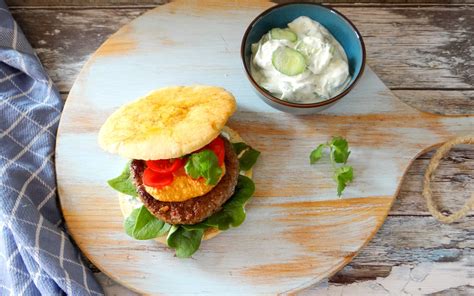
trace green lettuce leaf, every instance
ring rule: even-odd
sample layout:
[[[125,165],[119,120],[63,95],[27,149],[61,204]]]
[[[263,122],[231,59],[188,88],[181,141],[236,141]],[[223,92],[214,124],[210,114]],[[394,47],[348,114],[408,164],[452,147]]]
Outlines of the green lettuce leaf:
[[[222,169],[218,163],[218,159],[214,152],[210,150],[204,150],[197,153],[191,154],[185,166],[185,170],[188,175],[197,180],[200,177],[204,177],[207,185],[216,185],[218,182],[222,174]]]
[[[234,150],[237,155],[240,155],[242,151],[246,150],[249,146],[245,143],[241,142],[235,142],[237,143],[232,143],[233,148]]]
[[[177,225],[173,225],[170,229],[167,238],[167,245],[171,248],[175,249],[176,256],[180,258],[187,258],[191,256],[199,249],[205,230],[196,228],[196,229],[185,228],[184,226]]]
[[[126,233],[133,238],[140,240],[147,240],[152,239],[165,234],[170,230],[171,227],[172,226],[158,219],[149,212],[145,206],[141,206],[140,208],[134,209],[130,215],[125,219],[124,224],[124,228]]]
[[[121,174],[121,175],[115,178],[108,180],[108,184],[115,190],[124,194],[132,196],[137,197],[137,193],[136,188],[132,181],[131,177],[130,168],[130,163],[129,161]]]
[[[246,217],[245,209],[244,207],[246,203],[251,197],[255,190],[255,185],[251,179],[240,174],[239,177],[235,192],[228,202],[225,203],[222,210],[200,223],[192,225],[173,225],[168,234],[167,242],[168,246],[176,250],[177,257],[184,258],[190,257],[198,250],[205,231],[211,227],[217,228],[220,230],[226,230],[231,227],[229,226],[236,227],[242,224]]]
[[[214,214],[202,223],[206,224],[205,225],[217,228],[220,230],[227,230],[231,226],[236,227],[242,224],[246,217],[245,209],[245,205],[250,198],[253,194],[255,190],[255,185],[251,179],[243,175],[239,175],[237,184],[233,195],[224,205],[222,210]]]
[[[202,222],[200,223],[199,223],[191,225],[180,225],[186,230],[206,230],[210,227],[209,226]]]
[[[233,143],[232,145],[234,150],[239,157],[239,162],[240,170],[245,171],[250,170],[256,162],[260,154],[260,152],[248,145],[242,142],[237,142],[239,143]]]

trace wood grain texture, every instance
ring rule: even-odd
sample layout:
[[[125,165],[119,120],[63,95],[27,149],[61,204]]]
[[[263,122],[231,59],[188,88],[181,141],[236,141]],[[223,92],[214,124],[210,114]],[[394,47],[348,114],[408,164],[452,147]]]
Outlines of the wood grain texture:
[[[432,183],[433,198],[441,211],[447,214],[451,213],[462,207],[465,202],[474,190],[474,147],[470,146],[459,146],[451,151],[441,163],[436,172],[435,177]],[[390,212],[391,215],[430,215],[427,209],[425,200],[422,196],[422,185],[423,175],[434,152],[429,152],[421,156],[415,161],[407,172],[403,181],[400,192]],[[473,210],[470,215],[474,214]]]
[[[11,6],[65,6],[78,7],[90,5],[97,6],[113,7],[125,5],[131,5],[140,6],[147,5],[147,6],[164,4],[170,1],[166,0],[6,0],[6,3]],[[329,4],[361,4],[361,3],[374,5],[381,4],[444,4],[442,5],[451,4],[470,4],[474,3],[474,0],[432,0],[428,1],[424,0],[380,0],[376,1],[372,0],[312,0],[311,2]],[[292,2],[290,1],[282,0],[277,2]]]
[[[330,279],[329,284],[308,289],[314,294],[331,295],[337,295],[336,291],[348,294],[366,294],[376,293],[382,295],[418,295],[422,293],[446,293],[450,295],[469,295],[473,292],[472,279],[469,274],[472,270],[473,247],[474,221],[468,219],[454,225],[441,225],[430,217],[408,217],[389,217],[375,238],[361,252],[353,261],[336,275]],[[418,290],[403,288],[416,285]],[[459,277],[459,281],[452,276]]]
[[[116,9],[100,9],[81,7],[84,3],[80,1],[74,1],[76,11],[69,8],[35,9],[13,8],[14,15],[18,19],[28,38],[39,51],[40,58],[45,62],[49,72],[60,86],[65,98],[79,70],[90,55],[105,39],[124,24],[147,10],[143,5]],[[431,154],[426,154],[417,159],[410,168],[402,185],[400,194],[391,211],[390,215],[417,215],[403,217],[402,222],[388,218],[383,227],[368,247],[364,249],[354,261],[332,278],[327,287],[334,289],[342,289],[347,286],[346,293],[358,288],[362,294],[377,292],[384,293],[383,289],[375,289],[381,285],[375,281],[377,277],[383,278],[389,277],[391,283],[407,282],[401,277],[390,277],[393,266],[404,266],[405,246],[401,247],[402,240],[390,240],[391,249],[385,249],[383,258],[378,261],[378,254],[386,244],[387,235],[396,237],[400,235],[396,230],[403,222],[405,228],[415,224],[410,235],[419,239],[420,243],[409,250],[411,254],[417,254],[418,262],[410,261],[409,267],[416,270],[417,265],[428,263],[436,257],[428,254],[436,253],[444,254],[445,260],[458,263],[462,256],[456,256],[464,249],[463,244],[443,244],[443,239],[425,249],[422,243],[432,235],[424,229],[420,220],[431,219],[419,215],[428,215],[421,193],[421,178]],[[469,114],[474,112],[474,95],[472,90],[453,90],[449,79],[439,82],[439,89],[393,90],[394,94],[409,104],[423,110],[444,114]],[[474,149],[469,147],[454,150],[439,171],[433,185],[441,200],[449,208],[459,207],[463,202],[463,195],[468,191],[474,171]],[[370,28],[370,13],[375,9],[393,12],[392,8],[405,9],[404,7],[375,7],[348,7]],[[395,34],[388,23],[378,24],[379,30],[372,30],[373,45],[368,49],[370,55],[379,41]],[[473,294],[472,288],[461,285],[457,288],[439,289],[436,295],[466,295]],[[392,23],[399,24],[398,28],[406,33],[405,26],[412,27],[417,20],[413,18],[405,18],[403,12],[392,17]],[[124,295],[131,292],[108,280],[102,280],[109,295]],[[451,237],[455,240],[465,243],[466,239],[463,232],[458,236],[451,236],[451,226],[431,230],[440,232],[439,237]],[[441,30],[441,35],[448,35],[453,44],[458,44],[464,40],[463,35],[451,30],[447,31]],[[404,72],[385,71],[383,78],[384,82],[391,85],[391,81],[397,81]],[[41,2],[36,1],[22,1],[27,5],[65,5],[65,1],[48,0]],[[411,52],[410,56],[400,55],[394,56],[401,61],[409,61],[418,56],[416,52]],[[454,7],[459,12],[449,16],[460,15],[462,19],[471,12],[463,7]],[[406,44],[393,44],[396,48],[418,47],[418,43],[414,41]],[[398,87],[417,87],[418,78],[411,76],[412,82],[409,86],[400,83]],[[445,282],[444,274],[431,271],[428,276],[436,276],[440,282]],[[90,5],[115,4],[111,1],[85,1]],[[415,62],[406,65],[409,69],[408,74],[414,72],[418,66]],[[445,68],[449,68],[451,63],[450,59],[439,59]],[[385,68],[385,59],[379,58],[374,62]],[[417,9],[420,18],[428,18],[423,9]],[[462,227],[472,232],[472,226],[463,222]],[[357,258],[362,258],[361,263],[372,259],[370,264],[359,263]],[[314,295],[318,294],[315,287],[309,290]],[[425,287],[431,287],[430,282],[422,282]],[[127,1],[120,4],[127,5],[136,1]],[[434,36],[434,28],[428,28],[433,32],[427,36]],[[80,40],[74,39],[77,35],[81,36]],[[23,5],[18,1],[13,1],[18,5]],[[435,6],[434,10],[443,10]],[[389,263],[384,262],[388,257]],[[62,14],[62,18],[55,17]],[[426,75],[430,75],[429,68]],[[319,293],[326,295],[326,291]],[[105,278],[99,274],[100,279]]]
[[[257,101],[241,75],[239,63],[233,59],[243,28],[237,26],[247,22],[262,8],[251,2],[241,6],[238,12],[230,3],[222,9],[221,4],[213,3],[204,9],[191,4],[184,8],[174,2],[140,18],[122,30],[99,49],[81,73],[69,97],[60,129],[57,158],[59,191],[65,216],[71,233],[82,250],[101,268],[142,291],[157,292],[176,291],[176,285],[166,281],[156,284],[146,279],[160,276],[153,270],[144,270],[135,262],[153,260],[171,266],[179,272],[192,272],[202,290],[224,291],[224,283],[239,281],[238,291],[280,292],[302,288],[331,274],[350,260],[384,220],[405,170],[413,157],[426,147],[442,141],[454,135],[472,130],[474,120],[469,117],[442,117],[418,112],[395,99],[369,68],[351,97],[321,115],[297,118],[277,113]],[[169,78],[192,82],[196,79],[195,73],[182,70],[191,62],[172,58],[193,56],[186,51],[193,42],[200,44],[204,38],[213,47],[199,47],[202,61],[192,61],[193,68],[207,74],[198,79],[206,83],[223,85],[235,93],[239,101],[240,111],[229,124],[263,152],[256,180],[258,188],[245,225],[204,245],[195,262],[177,263],[163,247],[156,247],[145,242],[131,242],[122,232],[118,207],[102,183],[121,166],[117,158],[104,154],[94,144],[97,130],[106,115],[119,105],[154,85],[170,84]],[[295,159],[291,171],[297,176],[313,176],[307,179],[276,176],[271,168],[290,165],[284,155],[307,155],[314,143],[323,142],[332,134],[345,135],[353,143],[354,165],[359,174],[358,183],[347,190],[347,200],[323,201],[334,196],[332,180],[304,165],[307,159]],[[228,8],[234,16],[217,28],[207,26],[217,11],[226,14]],[[191,23],[193,27],[207,28],[198,38],[185,30]],[[78,143],[88,143],[83,152],[69,154]],[[165,25],[180,15],[187,16],[172,28]],[[261,247],[280,245],[278,250],[268,247],[262,255]],[[250,260],[233,260],[259,253]],[[384,160],[384,175],[380,174],[380,160]],[[85,173],[93,169],[97,174],[91,178]],[[135,278],[137,268],[145,278]],[[180,291],[193,291],[187,286],[182,286]],[[97,210],[96,203],[103,204],[104,209]],[[206,58],[207,54],[212,55],[212,64]],[[147,73],[146,79],[141,79],[140,73]],[[236,257],[224,256],[228,251]],[[217,36],[226,36],[223,43]],[[145,39],[147,32],[155,33]],[[259,225],[258,230],[248,225]],[[243,248],[231,243],[237,241]],[[160,74],[164,70],[169,77]],[[111,71],[115,67],[121,71]]]
[[[413,89],[409,90],[394,90],[393,93],[404,102],[415,108],[432,113],[450,115],[472,114],[474,111],[474,90],[448,90],[444,89],[438,90],[428,90],[424,89],[416,90]]]
[[[469,89],[465,92],[452,94],[448,97],[462,95],[465,106],[472,108],[474,79],[472,72],[473,62],[470,51],[474,44],[474,7],[446,7],[442,6],[428,7],[342,7],[334,6],[355,22],[365,39],[368,55],[368,62],[389,88],[417,89],[416,95],[410,95],[410,90],[400,92],[405,101],[426,111],[436,111],[437,104],[419,104],[418,97],[427,98],[435,92],[424,89],[453,88]],[[64,9],[37,9],[33,10],[13,9],[14,16],[24,30],[52,78],[63,92],[67,92],[82,66],[89,56],[108,36],[148,9],[143,8],[133,9],[84,9],[72,10]],[[437,98],[448,93],[438,93]]]
[[[441,163],[432,182],[433,197],[436,202],[442,211],[448,214],[461,207],[469,195],[469,193],[474,191],[474,184],[473,180],[474,172],[474,147],[467,145],[454,148]],[[389,215],[394,215],[399,216],[403,215],[411,217],[416,216],[430,216],[424,199],[422,196],[422,185],[423,175],[433,154],[433,150],[419,156],[412,164],[405,175],[401,185],[400,191],[390,211]],[[474,103],[465,105],[460,103],[458,109],[456,104],[451,105],[440,100],[433,103],[428,95],[424,101],[425,105],[442,111],[444,106],[452,110],[451,114],[469,114],[474,112]],[[402,100],[408,99],[411,92],[417,94],[424,91],[395,91],[395,94],[402,92],[406,95]],[[454,91],[425,91],[427,93],[451,93]],[[452,96],[453,100],[462,100],[465,98]],[[67,98],[67,94],[62,94],[62,98],[65,102]],[[474,215],[473,210],[470,215]]]
[[[474,290],[468,278],[462,278],[460,282],[453,280],[448,280],[447,277],[453,275],[457,276],[472,269],[467,263],[474,258],[473,245],[474,220],[467,220],[452,226],[440,225],[432,217],[388,217],[384,224],[372,241],[363,249],[353,261],[326,282],[301,291],[298,295],[391,295],[401,295],[404,287],[416,283],[421,290],[438,295],[471,295]],[[98,278],[110,295],[137,295],[99,273]],[[433,285],[432,278],[445,286],[439,286]],[[408,290],[403,293],[418,295],[419,293]]]

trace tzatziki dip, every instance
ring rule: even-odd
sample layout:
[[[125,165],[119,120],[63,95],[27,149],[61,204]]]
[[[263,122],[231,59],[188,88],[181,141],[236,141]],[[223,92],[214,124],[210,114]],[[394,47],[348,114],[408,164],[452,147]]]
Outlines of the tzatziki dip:
[[[343,48],[327,29],[319,23],[305,16],[301,16],[289,23],[287,28],[274,28],[262,37],[259,42],[252,44],[251,69],[251,74],[254,80],[262,87],[277,97],[283,100],[298,103],[313,103],[322,101],[337,95],[343,91],[350,81],[349,68],[346,54]]]

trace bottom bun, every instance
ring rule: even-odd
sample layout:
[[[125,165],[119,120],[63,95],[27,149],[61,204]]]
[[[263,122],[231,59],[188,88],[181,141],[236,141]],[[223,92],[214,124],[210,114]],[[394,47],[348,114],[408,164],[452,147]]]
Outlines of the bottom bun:
[[[121,211],[124,218],[125,219],[130,215],[133,210],[142,206],[143,205],[139,199],[131,196],[120,193],[118,193],[119,197],[119,202]],[[226,126],[222,129],[222,135],[229,139],[230,143],[244,142],[244,141],[237,132]],[[207,240],[212,238],[218,235],[221,231],[215,228],[208,228],[204,233],[203,240]],[[167,235],[156,237],[155,240],[166,245]],[[240,172],[240,174],[244,175],[252,179],[252,169],[249,170]]]

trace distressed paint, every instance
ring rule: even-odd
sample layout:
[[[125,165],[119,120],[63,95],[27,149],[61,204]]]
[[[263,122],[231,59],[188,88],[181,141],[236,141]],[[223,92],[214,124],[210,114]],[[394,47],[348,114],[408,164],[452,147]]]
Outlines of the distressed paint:
[[[169,2],[169,0],[78,0],[7,0],[6,3],[11,6],[17,7],[44,6],[68,6],[73,8],[79,6],[89,6],[116,7],[135,5],[143,7],[144,6],[151,8],[155,6]],[[314,0],[311,2],[322,3],[335,3],[333,4],[341,3],[345,4],[350,3],[355,3],[360,5],[362,3],[369,3],[370,6],[374,5],[374,0],[329,0],[324,1],[320,0]],[[378,2],[389,4],[400,4],[404,5],[416,4],[421,5],[426,4],[427,0],[379,0]],[[467,4],[471,3],[470,0],[450,0],[450,3]],[[445,4],[445,0],[432,0],[428,3],[436,3]],[[288,0],[280,0],[279,3],[288,2]]]
[[[415,90],[398,90],[394,91],[395,95],[403,101],[419,110],[439,114],[449,115],[473,114],[474,110],[474,90],[430,90],[419,89]],[[445,85],[449,87],[449,83]]]
[[[136,32],[134,32],[132,26],[124,26],[120,32],[120,38],[114,38],[113,36],[106,42],[97,50],[96,56],[108,56],[113,55],[122,56],[128,52],[133,53],[137,46],[138,40],[136,40]],[[163,46],[163,43],[159,44]]]
[[[394,266],[386,277],[382,277],[372,280],[352,283],[347,285],[329,284],[326,283],[298,294],[299,296],[314,295],[401,295],[405,296],[412,295],[423,295],[446,292],[449,295],[471,295],[474,291],[474,280],[472,276],[472,258],[464,258],[458,262],[440,263],[424,262],[413,265],[404,264],[399,266]]]
[[[385,277],[380,277],[373,280],[362,281],[343,285],[335,283],[322,282],[319,286],[308,289],[297,294],[298,296],[321,295],[333,296],[346,295],[414,295],[436,293],[452,293],[448,295],[471,295],[474,291],[474,283],[472,278],[469,274],[472,268],[467,262],[467,258],[463,258],[461,262],[451,263],[435,263],[427,262],[411,265],[404,264],[399,266],[394,266]],[[100,274],[96,277],[103,287],[107,295],[113,295],[132,296],[139,295],[114,282],[103,274]]]
[[[400,285],[400,276],[394,276],[401,265],[408,275],[410,270],[419,266],[434,266],[427,270],[427,276],[436,279],[438,285],[433,285],[428,281],[420,281],[420,277],[410,279],[422,289],[452,295],[471,295],[474,291],[474,287],[443,280],[445,276],[463,274],[473,268],[467,264],[466,260],[474,257],[473,219],[467,219],[455,225],[441,225],[430,217],[392,217],[388,218],[373,240],[358,255],[352,262],[328,281],[324,281],[303,291],[297,295],[325,295],[329,292],[339,295],[342,290],[344,295],[379,295],[374,292],[380,291],[388,295],[377,282],[383,282],[385,286],[395,286]],[[115,283],[102,274],[97,274],[106,292],[120,291],[114,295],[136,295]],[[461,277],[465,284],[465,276]],[[438,272],[442,269],[443,273]]]
[[[175,2],[147,13],[122,29],[103,45],[83,69],[70,93],[61,123],[57,151],[58,188],[67,225],[73,237],[86,256],[103,271],[128,286],[145,293],[226,292],[230,288],[239,293],[273,293],[299,290],[329,276],[345,265],[374,234],[383,222],[396,195],[404,173],[413,159],[424,150],[454,135],[472,131],[474,120],[469,116],[447,118],[418,112],[397,100],[368,67],[361,81],[351,94],[334,107],[319,115],[296,117],[277,112],[258,100],[244,77],[238,51],[241,36],[250,20],[270,4],[241,3],[236,10],[233,1],[222,6],[216,1],[204,9],[186,2]],[[257,193],[248,208],[248,219],[243,225],[204,243],[192,261],[173,258],[173,252],[152,242],[131,241],[122,231],[122,221],[114,192],[105,186],[105,181],[119,172],[124,161],[103,152],[96,145],[96,134],[104,118],[120,105],[159,86],[192,83],[216,84],[228,88],[238,99],[239,111],[228,124],[240,132],[245,139],[262,151],[262,157],[256,167]],[[316,168],[308,165],[307,156],[311,148],[335,134],[341,134],[348,138],[354,151],[351,161],[358,175],[355,183],[346,190],[343,201],[336,199],[333,181],[328,176],[329,164],[323,163]],[[161,269],[151,266],[167,266],[174,272],[163,274]],[[183,285],[179,278],[192,278],[188,285]],[[130,32],[134,32],[133,46],[130,46]],[[188,28],[199,28],[198,35]],[[233,15],[222,20],[221,15]],[[381,161],[385,170],[381,172]]]
[[[470,48],[473,41],[474,6],[441,5],[419,6],[383,5],[335,5],[334,7],[349,17],[357,26],[365,39],[368,56],[368,62],[389,88],[416,89],[413,93],[402,97],[410,104],[417,105],[419,96],[429,96],[436,91],[425,88],[448,89],[439,91],[448,94],[455,88],[472,89],[466,91],[467,99],[472,98],[473,76],[469,74]],[[37,49],[39,56],[53,80],[63,93],[69,90],[83,64],[108,36],[130,21],[151,8],[140,6],[97,9],[93,7],[82,6],[73,8],[69,7],[39,8],[31,9],[13,8],[12,12],[32,44]],[[448,110],[440,109],[436,104],[427,102],[421,106],[424,110],[453,111],[461,111],[452,109]],[[412,91],[394,90],[397,97],[400,93]],[[52,35],[57,28],[62,33]],[[438,22],[441,17],[444,21]]]

